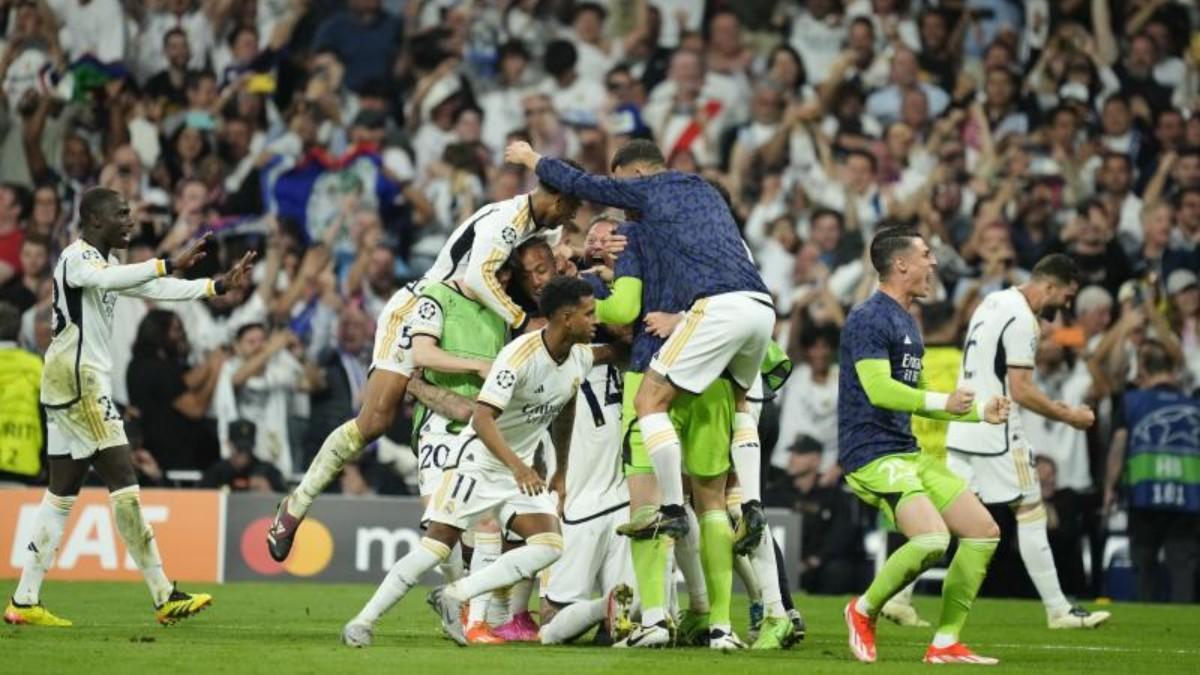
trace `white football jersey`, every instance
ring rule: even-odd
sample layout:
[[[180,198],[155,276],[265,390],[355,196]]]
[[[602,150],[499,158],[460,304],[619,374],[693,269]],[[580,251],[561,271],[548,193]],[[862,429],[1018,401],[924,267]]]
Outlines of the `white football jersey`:
[[[566,492],[564,515],[568,523],[581,521],[602,513],[622,507],[628,503],[629,497],[624,477],[622,447],[622,395],[623,379],[621,371],[610,364],[593,367],[581,387],[575,403],[575,416],[570,445],[567,473],[565,478]]]
[[[80,238],[63,250],[53,272],[52,339],[45,355],[41,393],[42,404],[53,407],[65,407],[74,403],[80,396],[80,370],[89,369],[107,378],[112,368],[111,337],[114,308],[118,294],[162,301],[196,299],[213,295],[216,289],[211,279],[183,280],[164,276],[167,267],[162,259],[153,259],[137,264],[121,265],[111,253],[107,260],[97,249]]]
[[[988,401],[992,396],[1009,396],[1008,368],[1013,367],[1033,368],[1040,335],[1039,322],[1021,291],[1014,287],[989,294],[975,311],[969,324],[958,385],[973,390],[977,400]],[[1019,410],[1013,409],[1005,425],[950,422],[946,441],[947,448],[971,454],[996,455],[1007,453],[1014,442],[1029,445],[1023,434]]]
[[[546,438],[546,430],[566,405],[573,403],[581,384],[593,365],[593,353],[590,345],[574,345],[563,363],[556,362],[546,348],[542,330],[521,336],[509,343],[495,359],[477,400],[500,411],[496,419],[497,425],[505,440],[522,461],[531,467],[540,441]],[[509,473],[509,469],[485,448],[481,447],[463,458],[462,463],[475,465],[487,471]],[[464,434],[476,435],[473,423],[463,430]]]
[[[463,277],[467,285],[487,307],[503,318],[510,326],[519,327],[525,320],[526,314],[506,293],[496,278],[496,273],[517,246],[539,234],[545,236],[553,244],[556,238],[551,230],[539,230],[541,224],[534,222],[530,194],[522,194],[511,199],[486,205],[474,213],[453,231],[433,264],[423,277],[424,282],[446,281],[456,277]]]

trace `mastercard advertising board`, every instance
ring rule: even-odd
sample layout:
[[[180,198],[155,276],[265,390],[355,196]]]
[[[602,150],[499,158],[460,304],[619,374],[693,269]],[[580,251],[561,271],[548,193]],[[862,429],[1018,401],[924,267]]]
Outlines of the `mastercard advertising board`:
[[[224,581],[251,580],[355,582],[378,583],[393,563],[419,544],[422,534],[418,526],[422,513],[420,502],[416,498],[320,496],[300,527],[289,557],[284,563],[276,563],[268,554],[266,535],[278,503],[279,496],[237,493],[228,495],[226,511]],[[423,583],[439,583],[440,575],[435,571],[424,577]]]
[[[171,579],[187,582],[211,582],[220,580],[221,494],[215,491],[146,489],[141,491],[141,501],[144,517],[153,529],[166,570]],[[55,564],[47,576],[48,580],[142,580],[142,575],[126,552],[116,527],[106,489],[88,488],[81,492],[64,530]],[[19,578],[44,489],[0,489],[0,542],[4,547],[4,554],[0,560],[0,578]]]

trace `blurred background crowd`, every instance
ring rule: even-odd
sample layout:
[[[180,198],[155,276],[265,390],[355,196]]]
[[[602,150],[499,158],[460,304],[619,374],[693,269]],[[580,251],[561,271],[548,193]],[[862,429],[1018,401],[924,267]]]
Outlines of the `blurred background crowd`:
[[[1138,345],[1153,340],[1167,348],[1186,392],[1200,385],[1200,8],[1177,0],[1,0],[0,22],[0,351],[43,352],[49,340],[50,272],[58,252],[78,234],[76,208],[82,190],[99,184],[119,191],[133,206],[139,228],[126,257],[132,262],[171,252],[203,231],[215,232],[209,272],[250,248],[260,251],[253,289],[199,303],[159,304],[123,297],[116,303],[114,393],[126,416],[143,485],[198,485],[279,491],[301,474],[327,432],[354,414],[366,376],[375,319],[392,293],[427,269],[451,230],[478,207],[532,189],[534,177],[501,162],[504,145],[515,138],[604,174],[613,151],[630,138],[653,138],[675,169],[701,173],[728,187],[735,215],[777,302],[780,340],[798,365],[764,421],[769,503],[802,513],[805,588],[815,592],[844,592],[862,585],[876,520],[842,489],[836,457],[837,342],[846,311],[875,289],[863,246],[878,229],[901,221],[919,226],[939,258],[937,293],[919,312],[929,350],[925,368],[944,391],[954,387],[966,319],[984,295],[1022,282],[1037,259],[1054,251],[1073,256],[1085,277],[1073,309],[1044,323],[1035,379],[1054,399],[1096,406],[1099,423],[1087,432],[1027,416],[1065,591],[1088,597],[1123,585],[1110,532],[1129,532],[1137,546],[1195,573],[1200,547],[1200,505],[1182,499],[1174,520],[1146,525],[1140,541],[1108,460],[1122,392],[1138,386]],[[405,494],[416,480],[404,419],[339,484],[345,494]],[[14,452],[0,454],[3,478],[37,482],[44,465],[12,458],[35,444],[6,392],[0,415]],[[581,255],[591,209],[585,207],[559,256]],[[992,575],[990,584],[1029,584]]]

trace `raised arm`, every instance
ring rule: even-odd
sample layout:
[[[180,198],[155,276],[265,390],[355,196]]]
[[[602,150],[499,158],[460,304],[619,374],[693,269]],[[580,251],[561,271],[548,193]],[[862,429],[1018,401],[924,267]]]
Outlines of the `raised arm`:
[[[505,150],[505,161],[524,166],[535,171],[540,181],[560,191],[590,201],[620,208],[645,212],[654,199],[649,180],[641,178],[622,179],[588,174],[560,160],[542,156],[534,151],[528,143],[520,141],[510,144]]]

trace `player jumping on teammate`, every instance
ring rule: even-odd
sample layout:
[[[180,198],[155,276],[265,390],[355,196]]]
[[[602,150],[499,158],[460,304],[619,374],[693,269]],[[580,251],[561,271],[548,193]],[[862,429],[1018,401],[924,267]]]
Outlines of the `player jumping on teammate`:
[[[431,523],[421,543],[392,567],[383,583],[363,609],[343,629],[344,644],[364,647],[372,642],[374,623],[418,582],[421,575],[446,559],[466,529],[482,517],[493,516],[525,539],[525,546],[504,553],[495,563],[480,571],[431,593],[430,602],[441,618],[444,631],[460,645],[467,645],[459,610],[468,599],[529,577],[553,563],[561,555],[562,543],[556,505],[531,464],[547,425],[557,420],[565,407],[573,404],[579,386],[595,363],[607,362],[615,355],[611,347],[588,347],[595,331],[595,303],[590,285],[578,279],[561,278],[550,281],[543,293],[542,312],[550,321],[545,328],[512,341],[497,357],[479,395],[470,426],[462,432],[470,437],[458,469],[446,473],[434,499]]]
[[[524,327],[528,317],[505,292],[495,276],[517,245],[535,236],[543,235],[573,218],[580,201],[544,185],[530,193],[483,206],[453,232],[429,271],[419,280],[395,293],[379,316],[371,368],[357,416],[329,433],[296,490],[281,501],[267,535],[268,552],[277,561],[283,561],[290,552],[296,533],[312,503],[344,466],[389,428],[408,388],[420,386],[420,380],[412,381],[411,336],[407,334],[406,320],[426,284],[461,277],[480,302],[516,329]]]
[[[662,532],[679,539],[689,528],[684,502],[681,443],[668,413],[672,402],[682,392],[701,393],[726,372],[734,386],[736,409],[732,420],[733,462],[745,482],[744,531],[740,545],[750,548],[759,541],[766,523],[759,494],[760,459],[758,431],[745,396],[756,378],[774,328],[775,311],[765,285],[721,195],[700,176],[668,170],[662,153],[652,142],[634,139],[618,150],[611,163],[615,178],[588,174],[560,160],[540,156],[528,143],[516,142],[506,147],[506,160],[535,170],[543,183],[587,200],[633,211],[644,224],[655,255],[661,258],[690,304],[688,316],[652,360],[634,399],[639,424],[661,492],[662,506],[655,513],[640,512],[621,532],[634,537],[650,537]]]

